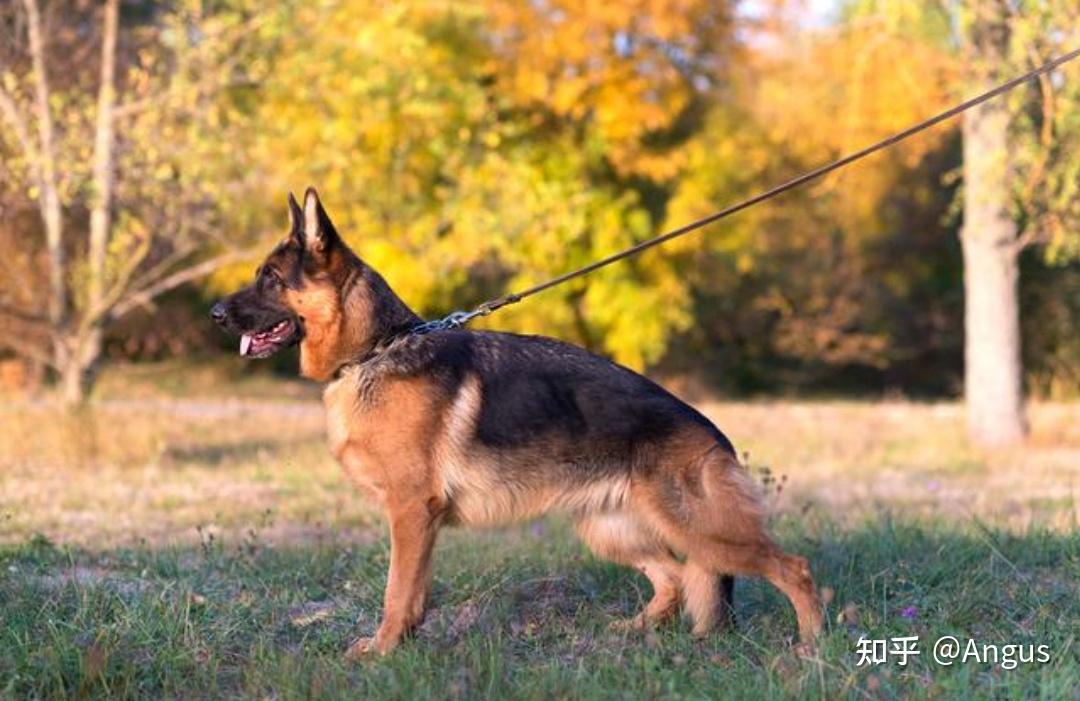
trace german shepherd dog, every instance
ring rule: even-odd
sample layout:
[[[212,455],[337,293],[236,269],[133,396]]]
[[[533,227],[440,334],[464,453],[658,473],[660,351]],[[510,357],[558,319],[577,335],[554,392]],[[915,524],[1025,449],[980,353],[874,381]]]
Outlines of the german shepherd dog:
[[[555,509],[570,513],[583,540],[598,556],[639,569],[654,587],[651,601],[625,626],[644,627],[665,619],[684,606],[697,636],[716,626],[722,588],[730,607],[731,575],[763,576],[785,594],[795,608],[801,641],[810,644],[822,626],[822,612],[807,559],[782,552],[763,527],[763,510],[754,481],[739,463],[729,440],[705,417],[645,377],[585,350],[548,338],[482,331],[444,330],[421,334],[411,332],[422,320],[341,239],[313,189],[307,189],[303,208],[289,195],[290,232],[258,268],[255,283],[215,304],[211,313],[216,322],[240,338],[240,355],[261,359],[298,342],[301,375],[323,383],[329,447],[349,478],[381,504],[389,520],[391,555],[382,622],[373,637],[356,640],[347,651],[348,658],[391,651],[423,617],[431,578],[431,557],[438,530],[445,525],[487,526],[528,519]]]

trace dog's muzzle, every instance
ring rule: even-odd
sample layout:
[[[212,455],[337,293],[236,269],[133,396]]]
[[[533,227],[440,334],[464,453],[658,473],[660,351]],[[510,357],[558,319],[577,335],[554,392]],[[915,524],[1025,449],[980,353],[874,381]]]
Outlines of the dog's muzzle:
[[[222,302],[216,302],[210,310],[210,316],[213,321],[219,325],[224,325],[228,317],[228,313],[225,304]]]

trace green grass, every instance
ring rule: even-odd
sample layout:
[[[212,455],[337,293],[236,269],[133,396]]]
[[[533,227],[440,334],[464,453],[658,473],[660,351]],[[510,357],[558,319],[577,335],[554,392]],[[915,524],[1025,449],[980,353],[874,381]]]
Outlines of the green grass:
[[[869,698],[1080,699],[1080,535],[1078,524],[1080,433],[1076,403],[1032,404],[1033,437],[1021,449],[981,453],[964,443],[962,408],[954,404],[827,402],[708,402],[701,406],[747,453],[760,478],[771,468],[770,503],[780,515],[775,531],[787,549],[811,558],[818,584],[833,590],[828,629],[815,659],[798,659],[789,646],[796,625],[788,603],[762,581],[741,580],[737,588],[739,629],[696,641],[681,621],[647,634],[613,632],[609,623],[635,613],[651,593],[640,574],[593,559],[559,518],[497,532],[446,531],[436,554],[434,608],[416,637],[384,659],[349,665],[341,657],[352,638],[373,633],[379,618],[389,552],[379,516],[347,482],[326,449],[322,409],[311,400],[218,399],[208,395],[169,401],[151,387],[146,397],[98,403],[91,412],[68,415],[40,402],[0,401],[0,699],[130,698],[383,699]],[[946,634],[984,644],[1048,644],[1052,661],[1005,670],[999,662],[938,666],[929,658],[933,641]],[[922,654],[906,666],[856,667],[858,639],[919,635]]]
[[[817,659],[800,660],[788,649],[795,622],[787,604],[763,583],[747,580],[737,586],[739,629],[695,641],[681,621],[648,634],[609,631],[609,622],[634,612],[649,595],[646,581],[628,570],[595,560],[582,549],[559,520],[487,535],[449,530],[438,548],[433,609],[418,634],[387,658],[356,665],[341,660],[349,639],[376,626],[388,556],[384,540],[358,547],[331,539],[302,547],[270,546],[253,530],[245,542],[227,546],[208,538],[200,546],[179,548],[134,547],[91,553],[32,539],[0,550],[0,696],[7,698],[511,698],[515,699],[584,698],[945,698],[1076,699],[1080,683],[1080,537],[1040,530],[1016,534],[979,525],[882,518],[842,528],[816,512],[781,522],[777,530],[787,547],[812,558],[819,583],[836,591]],[[930,660],[930,643],[945,633],[986,643],[1049,644],[1052,660],[1008,670],[974,661],[943,668]],[[856,642],[861,637],[920,636],[922,653],[909,664],[856,668]],[[914,619],[900,614],[913,606]]]

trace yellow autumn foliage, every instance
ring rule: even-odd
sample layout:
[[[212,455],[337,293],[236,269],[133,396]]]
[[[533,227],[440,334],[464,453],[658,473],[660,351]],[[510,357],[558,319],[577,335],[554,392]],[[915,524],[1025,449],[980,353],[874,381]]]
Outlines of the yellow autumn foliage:
[[[346,238],[420,312],[431,317],[545,280],[695,218],[891,134],[948,105],[963,94],[962,66],[948,43],[925,34],[949,30],[910,1],[852,3],[838,25],[809,30],[771,17],[740,37],[731,5],[704,0],[552,0],[545,3],[437,0],[318,0],[267,12],[263,80],[239,109],[250,123],[248,137],[233,145],[247,172],[235,218],[242,229],[260,226],[267,243],[283,233],[285,192],[316,185]],[[673,338],[712,313],[702,300],[752,280],[757,286],[746,305],[783,320],[777,336],[800,356],[824,356],[881,365],[882,332],[863,328],[854,299],[874,285],[902,294],[922,277],[874,268],[866,259],[912,210],[931,211],[947,184],[932,178],[956,133],[946,125],[703,233],[670,244],[477,322],[505,329],[551,334],[601,350],[636,368],[660,361]],[[232,288],[251,275],[248,262],[215,277],[217,289]],[[907,211],[895,203],[902,191]]]
[[[711,3],[663,1],[565,4],[543,8],[527,3],[383,2],[342,0],[301,5],[282,16],[273,62],[254,112],[252,139],[246,144],[253,195],[279,208],[284,192],[315,184],[347,240],[410,302],[426,314],[437,314],[548,278],[654,234],[655,219],[636,193],[602,171],[663,181],[677,172],[677,149],[646,144],[647,136],[672,127],[694,91],[666,52],[681,48],[688,63],[713,50],[688,18],[698,18],[718,37],[724,15]],[[639,368],[660,358],[672,333],[690,324],[690,297],[675,249],[609,270],[500,315],[499,327],[559,335],[607,352]],[[235,286],[250,275],[250,263],[220,273],[213,282],[219,289]],[[269,239],[280,235],[281,215],[264,218]]]

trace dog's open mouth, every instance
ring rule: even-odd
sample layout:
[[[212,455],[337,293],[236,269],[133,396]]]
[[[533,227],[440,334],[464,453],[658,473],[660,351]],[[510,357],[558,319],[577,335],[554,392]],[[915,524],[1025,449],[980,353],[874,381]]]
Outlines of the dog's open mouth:
[[[241,336],[239,352],[241,356],[256,358],[263,358],[268,357],[294,341],[297,335],[297,324],[291,319],[286,318],[266,330],[251,334],[246,333]]]

